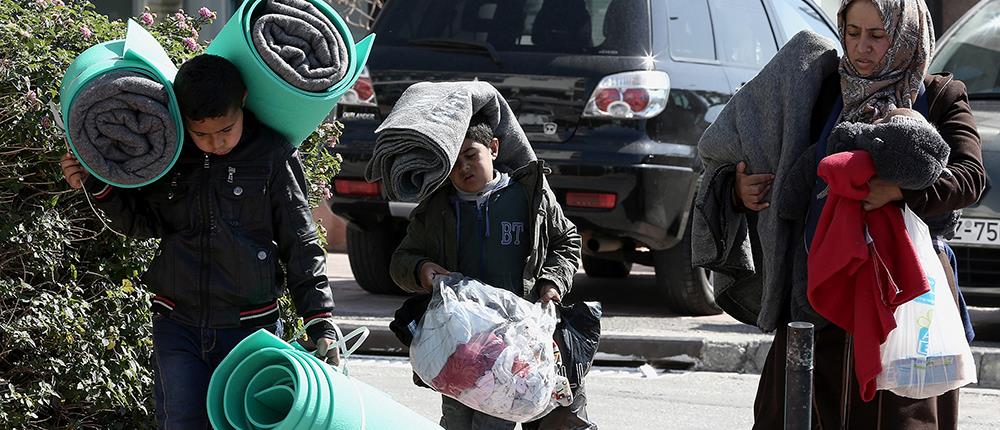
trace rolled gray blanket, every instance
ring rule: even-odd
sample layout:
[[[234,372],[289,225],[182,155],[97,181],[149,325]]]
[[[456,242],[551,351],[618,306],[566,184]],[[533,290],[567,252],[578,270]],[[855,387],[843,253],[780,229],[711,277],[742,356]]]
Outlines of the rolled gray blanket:
[[[349,59],[346,46],[343,37],[328,17],[307,0],[268,0],[263,8],[263,14],[253,23],[252,40],[264,62],[279,76],[291,85],[303,90],[313,92],[324,92],[342,79],[348,71]]]
[[[179,148],[176,123],[168,108],[168,93],[163,85],[136,72],[117,71],[100,76],[89,83],[74,99],[70,111],[68,124],[70,136],[80,159],[98,175],[109,181],[125,185],[137,185],[156,178],[168,168]]]
[[[950,152],[950,148],[935,128],[925,121],[903,116],[895,116],[882,123],[875,124],[843,122],[837,125],[832,132],[827,147],[835,149],[830,153],[860,149],[868,151],[872,157],[878,177],[898,184],[902,189],[919,190],[929,187],[940,177],[947,163]]]
[[[471,117],[477,113],[485,113],[494,129],[494,134],[500,142],[496,163],[515,169],[536,159],[533,149],[506,101],[492,85],[484,81],[440,83],[423,82],[412,85],[404,92],[387,118],[376,131],[378,135],[373,156],[366,168],[366,177],[368,181],[384,180],[384,194],[391,200],[415,202],[424,199],[446,181],[463,142]]]
[[[714,294],[720,307],[742,322],[756,325],[765,331],[773,331],[791,306],[793,319],[820,322],[813,319],[801,280],[788,278],[789,272],[804,277],[805,273],[796,271],[789,252],[802,248],[800,239],[796,239],[795,226],[780,215],[788,212],[785,183],[802,181],[801,170],[793,169],[804,153],[809,154],[811,115],[824,79],[837,71],[839,60],[835,42],[806,29],[794,36],[759,73],[736,93],[699,141],[698,150],[705,167],[692,212],[692,264],[713,271],[715,275]],[[769,209],[750,214],[733,206],[732,185],[736,164],[746,161],[747,173],[774,173],[775,179],[768,198],[771,203]],[[809,195],[805,194],[802,203],[808,208]],[[791,294],[792,304],[786,301]]]

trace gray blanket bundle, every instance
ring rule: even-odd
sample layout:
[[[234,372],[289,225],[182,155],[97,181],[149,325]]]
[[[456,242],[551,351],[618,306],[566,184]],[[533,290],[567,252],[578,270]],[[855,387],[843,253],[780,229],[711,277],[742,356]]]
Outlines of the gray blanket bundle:
[[[793,37],[757,75],[736,93],[716,120],[704,133],[698,146],[705,168],[693,210],[692,241],[693,264],[714,271],[716,302],[728,313],[743,322],[756,325],[765,331],[773,331],[788,305],[787,300],[793,283],[788,278],[794,260],[789,258],[791,247],[802,244],[794,240],[795,224],[780,217],[784,182],[802,180],[793,174],[793,167],[810,146],[811,115],[824,78],[836,72],[839,62],[835,42],[806,30]],[[749,214],[732,207],[732,182],[736,163],[747,162],[749,173],[775,173],[775,178],[770,195],[771,207],[758,213]],[[799,295],[805,301],[804,289]]]
[[[903,189],[920,190],[929,187],[940,177],[946,166],[951,149],[935,128],[926,121],[903,116],[896,116],[878,124],[856,123],[841,123],[835,127],[828,142],[829,154],[857,149],[866,150],[871,155],[878,177],[896,183]]]
[[[179,148],[176,123],[168,108],[168,93],[163,85],[138,73],[123,71],[117,71],[100,76],[89,83],[74,99],[70,111],[68,124],[70,136],[80,159],[96,173],[107,181],[123,185],[138,185],[157,177],[169,166]]]
[[[302,90],[313,92],[323,92],[341,80],[348,73],[349,58],[343,37],[328,17],[307,0],[268,0],[263,10],[263,15],[259,16],[253,24],[252,39],[260,56],[273,71],[288,83]]]
[[[500,143],[496,163],[514,169],[522,166],[536,159],[534,152],[509,106],[500,93],[489,83],[476,81],[437,83],[423,82],[412,85],[404,92],[389,115],[376,131],[378,135],[373,157],[367,166],[365,175],[368,181],[384,180],[384,194],[391,200],[415,202],[423,200],[443,184],[456,161],[472,116],[477,113],[486,114]]]

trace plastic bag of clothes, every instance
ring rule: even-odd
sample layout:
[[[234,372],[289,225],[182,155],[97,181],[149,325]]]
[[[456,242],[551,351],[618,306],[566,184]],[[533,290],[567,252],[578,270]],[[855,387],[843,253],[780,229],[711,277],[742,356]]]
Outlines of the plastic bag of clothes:
[[[933,247],[927,225],[908,207],[904,207],[904,216],[907,232],[914,244],[923,270],[930,286],[930,291],[898,307],[894,313],[897,326],[890,333],[881,347],[882,370],[877,379],[877,389],[891,391],[900,396],[918,399],[930,398],[977,381],[975,362],[963,327],[957,304],[947,280],[946,274]]]
[[[434,291],[427,309],[417,326],[410,347],[411,366],[422,381],[441,393],[449,396],[476,410],[511,421],[524,422],[538,417],[561,405],[569,405],[572,401],[568,378],[558,374],[552,334],[557,324],[554,306],[530,303],[505,290],[495,288],[457,273],[436,277]]]

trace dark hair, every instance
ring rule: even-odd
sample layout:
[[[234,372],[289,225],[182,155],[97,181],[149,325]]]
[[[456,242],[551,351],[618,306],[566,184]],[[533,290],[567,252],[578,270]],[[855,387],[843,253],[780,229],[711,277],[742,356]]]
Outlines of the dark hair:
[[[488,116],[480,112],[475,114],[471,117],[469,126],[465,137],[483,145],[488,147],[491,140],[495,137],[493,133],[493,128],[489,121]]]
[[[182,115],[189,120],[196,121],[223,116],[242,107],[243,97],[246,89],[239,71],[232,63],[221,57],[207,54],[203,54],[192,58],[183,64],[179,69],[174,81],[174,89]]]

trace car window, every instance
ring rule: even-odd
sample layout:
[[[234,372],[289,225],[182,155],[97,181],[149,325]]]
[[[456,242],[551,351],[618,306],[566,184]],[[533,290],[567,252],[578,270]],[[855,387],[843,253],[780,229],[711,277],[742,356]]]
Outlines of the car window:
[[[777,51],[777,45],[766,14],[762,4],[759,0],[710,0],[712,22],[719,51],[719,60],[726,64],[759,68],[765,65]]]
[[[403,45],[422,39],[469,42],[492,45],[497,51],[514,51],[604,55],[648,55],[650,50],[649,10],[648,1],[626,0],[407,0],[391,2],[383,12],[375,30],[381,45]]]
[[[955,78],[964,82],[970,95],[1000,95],[1000,42],[1000,1],[993,1],[982,8],[959,28],[942,44],[929,69],[934,73],[944,71],[953,73]]]
[[[672,58],[682,61],[686,59],[690,60],[717,61],[715,41],[712,31],[712,23],[707,0],[668,0],[668,42]]]
[[[820,12],[802,0],[775,0],[773,3],[779,24],[784,33],[786,41],[798,33],[804,30],[811,30],[838,43],[839,39],[836,34],[823,19]]]

